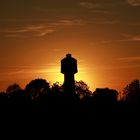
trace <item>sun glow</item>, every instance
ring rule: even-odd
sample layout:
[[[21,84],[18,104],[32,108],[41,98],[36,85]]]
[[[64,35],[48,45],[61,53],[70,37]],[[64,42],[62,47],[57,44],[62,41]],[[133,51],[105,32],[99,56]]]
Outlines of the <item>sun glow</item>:
[[[57,67],[52,67],[48,70],[50,71],[48,75],[48,80],[49,80],[51,84],[56,82],[60,82],[58,83],[63,84],[64,78],[63,74],[60,73],[60,66],[55,66]],[[46,76],[47,74],[47,69],[46,71]]]
[[[62,74],[60,68],[61,70],[60,66],[54,66],[56,67],[52,67],[48,70],[46,70],[46,76],[48,72],[50,72],[48,76],[47,77],[47,78],[50,82],[52,84],[56,82],[60,82],[58,83],[63,84],[64,80],[64,74]],[[87,83],[87,81],[90,82],[90,75],[89,77],[87,70],[86,72],[86,68],[82,65],[78,65],[78,73],[75,74],[75,80],[78,81],[83,80],[85,82],[90,86],[89,83]]]

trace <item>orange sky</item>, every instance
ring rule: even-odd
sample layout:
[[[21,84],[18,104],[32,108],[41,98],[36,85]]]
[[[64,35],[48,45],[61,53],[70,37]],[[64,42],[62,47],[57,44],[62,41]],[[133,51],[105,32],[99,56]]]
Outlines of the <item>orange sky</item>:
[[[76,74],[76,80],[83,80],[89,85],[91,90],[93,90],[98,87],[107,87],[121,90],[127,84],[134,79],[140,79],[140,15],[139,17],[140,9],[140,1],[122,0],[101,0],[97,1],[93,0],[60,0],[58,3],[58,0],[30,0],[26,2],[20,2],[16,0],[11,1],[9,0],[2,1],[0,7],[0,91],[5,90],[9,84],[16,83],[20,84],[23,88],[30,80],[37,78],[43,78],[52,83],[56,81],[63,82],[63,76],[60,72],[60,61],[69,51],[78,61],[78,74]]]

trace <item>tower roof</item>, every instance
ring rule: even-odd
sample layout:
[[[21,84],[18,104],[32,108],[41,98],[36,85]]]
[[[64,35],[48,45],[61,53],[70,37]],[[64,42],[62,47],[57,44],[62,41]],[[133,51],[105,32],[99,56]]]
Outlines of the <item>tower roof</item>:
[[[71,58],[72,56],[72,55],[68,53],[69,54],[66,54],[67,59],[68,58]]]

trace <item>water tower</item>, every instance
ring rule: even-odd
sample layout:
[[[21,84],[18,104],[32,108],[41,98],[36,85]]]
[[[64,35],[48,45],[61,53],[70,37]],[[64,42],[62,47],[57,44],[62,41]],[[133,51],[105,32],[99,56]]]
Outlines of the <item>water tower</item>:
[[[77,68],[77,60],[70,55],[72,54],[66,54],[66,57],[65,58],[61,60],[61,73],[65,74],[64,75],[64,90],[65,92],[71,94],[71,96],[74,92],[75,94],[75,84],[74,73],[75,75],[78,71]]]

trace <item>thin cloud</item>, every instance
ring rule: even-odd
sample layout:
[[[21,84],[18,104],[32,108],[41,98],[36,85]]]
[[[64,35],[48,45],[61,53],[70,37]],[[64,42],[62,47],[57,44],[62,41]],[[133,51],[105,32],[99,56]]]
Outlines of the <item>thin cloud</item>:
[[[24,69],[18,70],[14,70],[10,72],[9,71],[7,75],[11,76],[12,75],[25,75],[38,74],[45,74],[58,73],[58,71],[59,69],[54,68],[51,68],[47,69]]]
[[[140,35],[135,35],[137,36],[132,37],[132,40],[136,41],[140,41]]]
[[[134,41],[140,41],[140,35],[134,35],[124,34],[122,38],[122,39],[111,40],[107,40],[101,41],[101,43],[106,44],[107,43],[111,43],[124,42],[134,42],[132,41],[136,42]]]
[[[103,9],[99,10],[93,10],[92,13],[103,14],[108,15],[112,15],[113,13],[107,10],[101,10]]]
[[[130,4],[132,6],[140,6],[140,0],[127,0],[128,4]]]
[[[140,35],[131,35],[129,39],[131,40],[129,41],[133,40],[131,41],[140,41]]]
[[[45,35],[53,33],[57,30],[51,29],[47,29],[49,30],[46,30],[38,32],[37,36],[40,37],[47,36]]]
[[[30,36],[33,35],[31,36],[41,37],[51,33],[55,32],[55,29],[51,29],[46,26],[38,25],[30,25],[32,26],[28,26],[16,28],[11,30],[12,29],[1,30],[0,32],[6,33],[8,37],[22,37],[30,35]]]
[[[118,21],[109,20],[105,19],[103,20],[93,20],[92,23],[100,25],[110,25],[118,23],[116,22]]]
[[[140,35],[139,34],[135,35],[127,34],[123,34],[123,36],[127,39],[125,40],[132,41],[140,41]]]
[[[7,22],[14,23],[12,22],[17,23],[26,23],[36,22],[40,23],[39,22],[44,23],[48,22],[46,23],[50,22],[50,19],[42,18],[3,18],[5,19],[0,19],[0,22],[4,23],[2,22]]]
[[[31,64],[32,65],[27,65],[23,66],[25,65],[21,66],[9,66],[5,68],[7,69],[12,70],[16,70],[23,69],[25,70],[28,69],[26,70],[31,69],[35,69],[39,66],[37,65]],[[46,69],[46,67],[51,66],[58,66],[57,62],[55,63],[49,63],[41,65],[40,64],[39,69]]]
[[[116,24],[119,22],[116,20],[108,19],[104,17],[97,17],[99,18],[93,17],[95,18],[90,19],[90,21],[86,21],[86,24],[92,24],[105,25],[109,25]]]
[[[126,65],[114,66],[101,66],[95,67],[91,70],[115,70],[126,69],[130,69],[133,68],[131,69],[136,68],[140,68],[140,64],[134,64],[136,65],[132,64],[130,64]]]
[[[128,42],[133,40],[131,39],[118,39],[114,40],[104,40],[99,43],[106,44],[111,43],[124,42]]]
[[[140,56],[136,56],[134,57],[126,57],[120,58],[117,60],[126,61],[140,61]]]
[[[18,27],[6,29],[0,29],[0,33],[3,33],[5,36],[10,37],[27,37],[31,36],[36,37],[42,37],[55,32],[56,31],[61,28],[72,26],[76,26],[83,25],[83,21],[79,19],[58,19],[60,20],[52,21],[42,21],[42,24],[25,25],[17,28]]]
[[[118,6],[123,5],[125,5],[125,2],[123,1],[118,1],[114,2],[106,2],[102,3],[98,2],[94,3],[96,2],[80,2],[80,6],[88,9],[91,9],[105,7],[110,7],[120,5]]]
[[[83,20],[79,19],[61,19],[57,20],[57,21],[52,23],[51,25],[54,26],[72,26],[83,25],[84,24]]]
[[[80,6],[84,7],[85,8],[91,9],[95,7],[96,7],[100,6],[98,4],[94,4],[90,2],[80,2]]]

